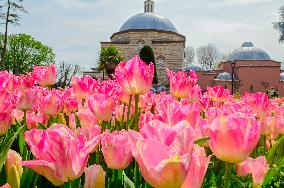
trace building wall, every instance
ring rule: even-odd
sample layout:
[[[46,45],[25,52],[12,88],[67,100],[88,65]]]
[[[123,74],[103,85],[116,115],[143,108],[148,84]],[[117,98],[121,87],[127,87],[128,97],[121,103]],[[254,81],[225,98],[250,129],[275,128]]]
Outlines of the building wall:
[[[259,66],[241,66],[237,68],[236,73],[236,74],[241,81],[241,85],[240,89],[241,93],[246,92],[244,91],[260,92],[264,92],[268,89],[272,88],[276,88],[279,82],[280,78],[280,69],[279,67]],[[265,84],[267,88],[265,88],[264,86]]]
[[[203,89],[206,89],[207,87],[208,86],[212,86],[210,87],[214,86],[215,82],[214,84],[214,80],[215,74],[213,73],[209,73],[205,71],[199,71],[197,72],[196,72],[198,76],[198,82],[199,86]]]
[[[111,42],[101,42],[101,48],[105,48],[111,46],[116,46],[122,53],[126,60],[127,61],[133,57],[134,55],[139,54],[140,50],[145,46],[149,46],[152,48],[155,58],[156,65],[156,69],[158,74],[159,81],[163,84],[168,84],[168,81],[166,73],[166,68],[173,70],[178,70],[182,69],[184,65],[183,61],[185,44],[185,37],[179,34],[170,32],[153,30],[136,30],[138,31],[119,32],[114,34],[111,38]]]

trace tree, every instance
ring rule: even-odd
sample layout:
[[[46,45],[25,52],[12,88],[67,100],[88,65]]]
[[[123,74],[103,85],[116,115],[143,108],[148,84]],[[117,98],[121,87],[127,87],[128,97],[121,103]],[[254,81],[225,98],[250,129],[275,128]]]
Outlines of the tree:
[[[193,47],[186,47],[184,51],[184,60],[186,65],[188,64],[192,64],[194,63],[195,55],[195,51]]]
[[[78,65],[73,65],[64,61],[61,61],[57,66],[57,74],[58,78],[57,87],[64,88],[70,85],[71,79],[72,77],[77,75],[81,73],[82,72],[82,68]]]
[[[9,71],[11,71],[15,74],[23,74],[32,70],[33,65],[44,65],[52,63],[56,62],[55,61],[55,55],[52,48],[49,47],[36,40],[29,35],[25,34],[14,34],[16,35],[12,35],[8,36],[7,41],[7,51],[5,65],[5,69]],[[0,38],[0,42],[4,42],[2,41],[5,40],[5,36],[1,35]]]
[[[198,48],[196,52],[197,52],[197,56],[199,64],[203,66],[205,69],[212,70],[215,68],[219,61],[219,56],[220,58],[219,52],[217,48],[214,44],[209,44],[205,46],[203,46]]]
[[[143,62],[147,63],[148,64],[152,63],[154,66],[154,75],[153,82],[154,84],[158,84],[158,77],[156,69],[156,66],[154,54],[152,48],[149,46],[144,46],[141,50],[139,54],[139,56]]]
[[[17,13],[20,12],[27,13],[27,12],[21,3],[24,0],[11,1],[13,0],[5,0],[5,3],[1,5],[0,6],[0,11],[1,11],[0,15],[0,19],[3,21],[0,23],[5,25],[4,36],[4,40],[2,40],[1,47],[1,62],[0,67],[2,70],[5,66],[5,61],[7,48],[8,32],[8,26],[9,24],[18,25],[20,20],[20,15]],[[4,1],[2,0],[0,0],[0,1]],[[5,11],[2,10],[5,9]]]
[[[117,64],[118,64],[125,59],[124,58],[121,54],[121,53],[116,47],[112,46],[109,47],[101,49],[99,60],[99,71],[106,71],[107,73],[109,78],[112,78],[112,75]]]
[[[282,6],[279,11],[280,17],[280,21],[278,22],[273,23],[275,29],[279,31],[280,35],[279,40],[280,43],[283,43],[284,41],[284,6]]]

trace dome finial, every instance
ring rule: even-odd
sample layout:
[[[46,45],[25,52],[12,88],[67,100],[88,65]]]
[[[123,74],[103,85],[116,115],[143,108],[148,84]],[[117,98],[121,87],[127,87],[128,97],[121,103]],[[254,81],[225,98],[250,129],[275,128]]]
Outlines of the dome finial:
[[[144,11],[145,13],[148,12],[154,13],[154,1],[150,0],[146,0],[144,3]]]
[[[248,41],[249,42],[244,42],[241,47],[254,47],[254,44],[252,42]]]

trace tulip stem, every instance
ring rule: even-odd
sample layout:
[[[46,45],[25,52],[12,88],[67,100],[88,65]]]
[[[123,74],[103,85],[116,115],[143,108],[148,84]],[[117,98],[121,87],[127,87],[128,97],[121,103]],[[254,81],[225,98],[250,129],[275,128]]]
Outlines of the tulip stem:
[[[139,95],[135,95],[135,112],[134,116],[135,114],[134,118],[135,116],[134,130],[137,131],[138,131],[138,129],[139,125],[138,127],[139,121]]]
[[[140,175],[138,163],[135,161],[134,174],[134,184],[136,188],[140,186]]]
[[[126,104],[123,105],[123,110],[121,122],[121,129],[125,129],[124,124],[124,120],[125,112]]]
[[[128,130],[130,127],[129,123],[130,115],[131,106],[132,104],[131,105],[132,99],[132,95],[130,95],[129,100],[128,108],[127,117],[127,122],[126,125]]]
[[[226,162],[226,166],[225,177],[224,188],[229,188],[230,186],[230,163]]]
[[[72,182],[70,181],[66,182],[65,181],[64,188],[72,188]]]
[[[263,138],[262,137],[263,141],[263,148],[264,146],[263,150],[263,154],[265,157],[266,151],[266,136],[262,136]]]

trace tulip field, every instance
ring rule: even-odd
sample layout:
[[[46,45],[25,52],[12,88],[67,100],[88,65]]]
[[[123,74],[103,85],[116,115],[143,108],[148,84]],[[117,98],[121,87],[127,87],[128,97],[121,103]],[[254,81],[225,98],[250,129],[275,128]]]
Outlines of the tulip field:
[[[241,96],[230,95],[230,91],[220,86],[208,87],[204,94],[197,83],[198,79],[196,72],[187,73],[182,71],[175,72],[167,70],[170,86],[170,92],[155,93],[151,92],[154,69],[153,65],[144,63],[138,56],[134,56],[131,60],[118,64],[115,70],[114,80],[99,81],[88,76],[72,78],[70,87],[62,89],[52,88],[56,81],[56,69],[54,65],[34,67],[31,73],[17,76],[5,71],[0,72],[0,186],[16,188],[44,188],[55,187],[78,188],[82,187],[89,188],[163,188],[238,187],[284,187],[284,98],[269,99],[265,93],[246,93]]]

